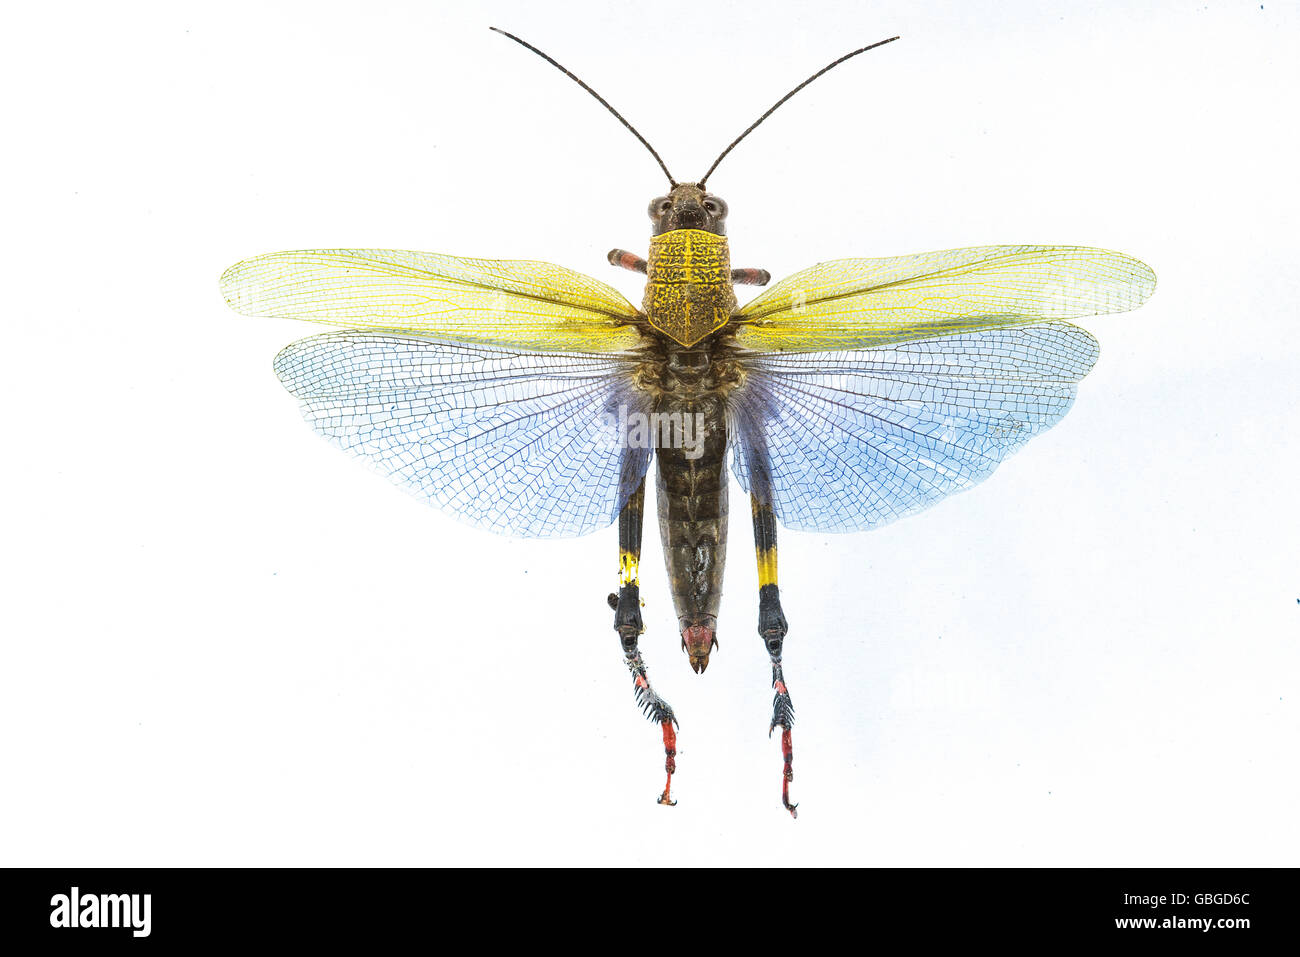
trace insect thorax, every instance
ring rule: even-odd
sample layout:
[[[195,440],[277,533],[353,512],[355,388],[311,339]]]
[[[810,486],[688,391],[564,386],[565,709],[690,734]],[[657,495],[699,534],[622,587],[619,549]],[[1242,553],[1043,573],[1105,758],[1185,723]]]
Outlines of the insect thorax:
[[[726,324],[737,305],[732,285],[728,243],[726,238],[703,230],[679,229],[652,237],[648,259],[648,281],[642,306],[650,325],[683,346],[691,346]]]

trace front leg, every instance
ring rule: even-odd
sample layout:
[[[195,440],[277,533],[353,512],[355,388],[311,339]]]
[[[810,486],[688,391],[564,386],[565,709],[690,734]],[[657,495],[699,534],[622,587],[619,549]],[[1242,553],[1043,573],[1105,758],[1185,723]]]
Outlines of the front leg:
[[[615,248],[608,253],[607,258],[611,265],[646,274],[648,270],[648,264],[646,260],[626,250]]]
[[[785,683],[781,663],[783,642],[788,626],[780,604],[777,575],[776,520],[770,498],[751,494],[751,501],[760,592],[760,603],[758,629],[772,664],[772,682],[774,690],[773,713],[768,735],[779,725],[784,729],[781,740],[784,764],[783,769],[782,803],[793,817],[797,817],[796,806],[789,801],[789,786],[793,778],[792,728],[794,717],[792,701]]]
[[[639,586],[639,564],[643,521],[644,479],[619,514],[620,586],[618,595],[609,595],[609,603],[615,611],[614,629],[618,632],[628,668],[633,675],[635,700],[647,718],[660,724],[666,757],[665,766],[667,777],[665,787],[657,802],[671,806],[677,803],[670,798],[671,779],[675,769],[676,742],[674,726],[677,722],[671,706],[654,691],[649,682],[646,667],[638,648],[639,636],[644,630],[640,609]]]
[[[644,274],[648,273],[648,264],[645,259],[623,249],[614,248],[606,256],[611,265]],[[772,279],[768,270],[756,268],[736,268],[731,271],[731,280],[733,284],[763,286],[767,285]]]
[[[733,284],[764,286],[770,282],[771,278],[770,274],[766,269],[750,268],[736,268],[731,271],[731,280]]]

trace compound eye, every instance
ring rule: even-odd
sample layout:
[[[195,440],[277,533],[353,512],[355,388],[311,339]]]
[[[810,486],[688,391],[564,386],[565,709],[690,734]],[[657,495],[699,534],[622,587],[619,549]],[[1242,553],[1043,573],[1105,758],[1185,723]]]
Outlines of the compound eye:
[[[648,208],[648,213],[650,218],[656,220],[660,218],[668,212],[672,206],[671,200],[667,196],[657,198],[651,201]]]
[[[724,218],[728,211],[726,203],[720,198],[712,195],[705,197],[702,204],[705,210],[712,216],[716,218]]]

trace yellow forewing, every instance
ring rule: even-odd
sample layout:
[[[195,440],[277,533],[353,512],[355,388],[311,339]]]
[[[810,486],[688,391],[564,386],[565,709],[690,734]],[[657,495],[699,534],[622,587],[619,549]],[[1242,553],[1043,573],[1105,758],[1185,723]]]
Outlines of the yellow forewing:
[[[358,329],[391,331],[518,347],[533,350],[608,353],[636,347],[641,335],[628,322],[637,316],[636,308],[611,286],[570,270],[544,262],[470,259],[401,250],[308,250],[272,253],[238,263],[221,277],[221,290],[231,309],[246,315],[293,318]]]
[[[1115,252],[1096,248],[1057,246],[986,246],[876,259],[849,259],[823,263],[784,279],[739,310],[733,322],[739,324],[735,344],[756,351],[806,351],[867,348],[985,329],[1133,310],[1152,294],[1156,283],[1153,271],[1140,261]]]

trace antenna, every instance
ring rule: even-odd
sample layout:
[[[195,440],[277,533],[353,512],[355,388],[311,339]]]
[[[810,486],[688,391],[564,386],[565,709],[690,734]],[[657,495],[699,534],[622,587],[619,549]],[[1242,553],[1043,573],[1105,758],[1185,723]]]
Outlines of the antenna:
[[[578,77],[551,57],[533,45],[510,33],[495,27],[489,28],[505,36],[538,55],[566,75],[590,94],[622,123],[646,148],[656,160],[667,177],[672,187],[676,187],[678,184],[659,155],[644,137],[613,107],[599,94]]]
[[[741,134],[726,147],[699,181],[698,186],[703,189],[706,181],[725,157],[747,136],[782,105],[797,93],[812,82],[836,66],[855,56],[900,38],[896,36],[855,50],[837,59],[809,77],[780,99]]]

